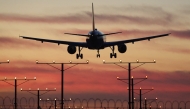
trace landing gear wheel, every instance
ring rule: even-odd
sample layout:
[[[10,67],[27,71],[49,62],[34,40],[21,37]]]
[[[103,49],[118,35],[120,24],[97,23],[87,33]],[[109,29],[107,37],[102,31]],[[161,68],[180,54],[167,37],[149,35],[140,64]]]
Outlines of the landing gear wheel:
[[[117,54],[115,53],[114,52],[114,57],[117,58]]]
[[[83,54],[80,55],[81,59],[83,59]]]
[[[79,59],[79,56],[82,60],[83,58],[83,54],[76,54],[76,58]]]
[[[79,58],[79,54],[76,54],[76,58],[78,59]]]
[[[78,48],[79,53],[77,55],[76,53],[76,58],[79,59],[79,56],[82,60],[83,58],[83,54],[81,54],[81,51],[83,48],[84,47],[80,48],[80,45]]]
[[[111,54],[113,53],[110,53],[110,57],[111,59],[113,55]]]
[[[97,54],[97,58],[100,58],[100,54]]]
[[[114,55],[115,58],[117,58],[117,54],[115,53],[110,53],[110,57],[111,59]]]
[[[114,46],[110,47],[111,51],[112,49],[112,53],[110,53],[110,57],[111,59],[114,55],[115,58],[117,58],[117,54],[115,53],[114,52],[115,49]]]

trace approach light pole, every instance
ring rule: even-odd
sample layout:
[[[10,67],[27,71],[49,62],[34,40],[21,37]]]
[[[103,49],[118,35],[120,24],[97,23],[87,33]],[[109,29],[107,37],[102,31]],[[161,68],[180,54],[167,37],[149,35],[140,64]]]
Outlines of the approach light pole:
[[[0,62],[0,64],[10,63],[10,60],[5,61],[7,62]]]
[[[152,102],[158,100],[158,98],[153,99],[149,99],[145,98],[145,109],[149,109],[147,107],[148,102]],[[151,109],[151,105],[150,108]]]
[[[0,80],[1,81],[3,81],[13,86],[14,86],[15,92],[14,90],[15,94],[15,104],[14,102],[15,109],[17,109],[17,86],[18,86],[27,82],[31,80],[36,80],[36,77],[33,78],[35,79],[27,79],[26,77],[23,79],[17,79],[16,77],[13,79],[7,79],[6,77],[2,80]],[[17,84],[17,80],[22,80],[23,81],[24,79],[24,82],[23,82],[19,84]],[[12,84],[6,81],[14,81],[14,84]]]
[[[29,90],[23,90],[21,87],[21,91],[26,91],[36,96],[37,96],[37,109],[40,109],[40,104],[39,106],[40,102],[39,104],[40,98],[38,98],[42,95],[43,95],[51,91],[56,91],[56,88],[53,89],[55,90],[48,90],[48,88],[45,89],[47,90],[40,90],[39,88],[36,90],[31,90],[29,87]],[[32,91],[36,91],[38,93],[36,94],[32,93]],[[44,91],[44,93],[40,94],[41,91]]]
[[[64,63],[59,63],[58,61],[58,63],[54,61],[50,63],[41,63],[37,60],[36,59],[36,64],[45,64],[50,66],[60,71],[61,71],[61,109],[63,109],[64,101],[63,103],[64,99],[64,71],[65,71],[79,64],[89,64],[89,63],[88,59],[86,62],[82,63],[74,63],[71,61]],[[64,68],[65,63],[66,64],[72,64],[74,65],[65,69]],[[52,65],[53,64],[60,64],[61,65],[61,69],[58,68]]]
[[[103,64],[114,64],[124,69],[128,70],[128,85],[129,91],[128,95],[129,93],[128,98],[129,102],[128,100],[129,108],[130,109],[131,109],[131,70],[133,70],[147,63],[156,63],[156,60],[153,60],[153,62],[139,62],[139,60],[136,60],[136,62],[122,62],[122,60],[121,60],[118,62],[107,62],[104,60],[103,59]],[[128,64],[128,68],[126,68],[118,64]],[[141,64],[133,68],[131,68],[131,64]]]
[[[131,80],[132,84],[131,82],[132,90],[132,109],[134,109],[134,85],[135,85],[147,79],[148,77],[147,76],[144,78],[134,78],[132,75]],[[122,79],[119,77],[117,77],[117,80],[119,80],[123,82],[128,84],[129,83],[125,81],[127,80],[128,82],[128,79]],[[134,80],[139,80],[135,83],[134,84]]]
[[[153,87],[150,89],[142,89],[140,86],[140,89],[133,89],[135,90],[139,90],[139,94],[140,98],[139,96],[140,100],[139,98],[140,102],[140,109],[142,109],[142,102],[141,104],[142,100],[142,95],[143,95],[155,89]],[[144,90],[147,91],[143,93],[142,91]]]

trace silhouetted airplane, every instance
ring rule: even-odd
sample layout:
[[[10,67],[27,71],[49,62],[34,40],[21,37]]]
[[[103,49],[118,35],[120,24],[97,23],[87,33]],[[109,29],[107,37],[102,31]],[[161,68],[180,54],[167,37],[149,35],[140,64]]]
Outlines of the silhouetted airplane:
[[[133,43],[139,41],[146,40],[150,41],[150,39],[167,36],[171,33],[167,34],[164,34],[152,36],[140,38],[117,41],[107,42],[105,40],[105,36],[108,35],[117,34],[122,32],[116,32],[104,34],[97,30],[95,27],[94,13],[93,2],[92,5],[92,31],[91,31],[87,34],[83,34],[65,33],[66,34],[80,36],[82,36],[87,37],[86,42],[74,42],[70,41],[54,40],[49,39],[35,38],[33,37],[19,36],[25,39],[36,40],[36,41],[47,42],[60,44],[64,44],[68,45],[68,46],[67,50],[69,54],[74,54],[76,51],[76,47],[78,47],[78,54],[76,54],[76,56],[77,60],[80,56],[81,60],[83,58],[83,54],[81,52],[82,49],[85,48],[91,49],[93,50],[97,50],[98,54],[97,53],[97,57],[100,57],[99,50],[102,49],[107,48],[105,47],[110,47],[112,51],[112,53],[110,53],[110,57],[111,59],[114,55],[115,59],[117,56],[116,52],[115,54],[114,51],[115,50],[114,46],[118,46],[118,51],[121,53],[125,53],[127,49],[127,45],[126,47],[125,43]]]

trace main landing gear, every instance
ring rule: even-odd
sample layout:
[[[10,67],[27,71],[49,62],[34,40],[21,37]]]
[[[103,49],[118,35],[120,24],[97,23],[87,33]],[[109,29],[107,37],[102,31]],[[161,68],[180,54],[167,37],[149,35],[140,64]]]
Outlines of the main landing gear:
[[[114,57],[117,58],[117,54],[115,53],[114,52],[115,49],[113,45],[112,48],[110,45],[110,49],[112,50],[112,53],[110,53],[110,58]]]
[[[99,49],[98,49],[97,53],[98,51],[97,58],[100,58]]]
[[[79,45],[78,49],[79,53],[77,55],[76,53],[76,58],[79,59],[79,56],[82,60],[83,58],[83,54],[80,53],[83,48],[82,46],[82,49]]]

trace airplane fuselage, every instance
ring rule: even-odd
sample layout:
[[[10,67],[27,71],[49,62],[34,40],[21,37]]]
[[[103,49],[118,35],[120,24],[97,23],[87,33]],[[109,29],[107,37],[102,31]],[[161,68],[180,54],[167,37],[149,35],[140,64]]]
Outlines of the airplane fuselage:
[[[92,31],[91,30],[88,34],[89,36],[90,37],[86,39],[87,45],[88,45],[88,49],[104,49],[104,45],[103,47],[105,41],[105,37],[101,32],[96,29]]]

